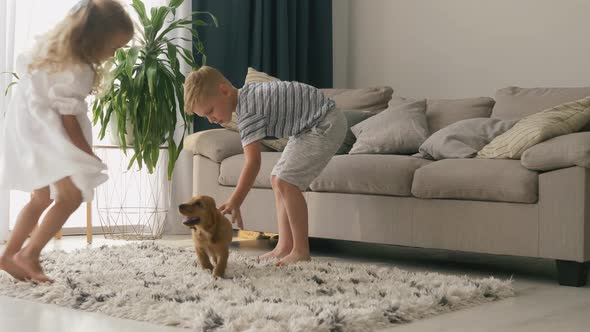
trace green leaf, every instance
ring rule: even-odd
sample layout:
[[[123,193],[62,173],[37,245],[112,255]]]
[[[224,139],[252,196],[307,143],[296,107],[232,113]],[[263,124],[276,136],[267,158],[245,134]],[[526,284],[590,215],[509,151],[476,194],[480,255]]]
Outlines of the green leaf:
[[[157,37],[155,35],[163,26],[166,16],[170,13],[170,9],[167,7],[161,6],[163,7],[156,7],[151,9],[151,13],[152,17],[151,17],[153,29],[153,34],[154,34],[153,38]]]
[[[137,47],[131,47],[128,52],[127,55],[126,64],[126,68],[127,76],[132,80],[133,70],[136,62],[139,55],[139,48]]]
[[[155,88],[157,77],[157,64],[153,62],[149,62],[145,64],[148,66],[146,70],[147,81],[148,81],[149,92],[151,96],[154,96],[155,92]]]
[[[177,8],[185,1],[183,0],[171,0],[169,4],[170,7]]]
[[[6,74],[10,74],[15,78],[18,80],[20,79],[18,75],[14,72],[2,72],[0,73]]]
[[[7,96],[9,91],[12,86],[17,84],[19,82],[11,82],[7,87],[5,90],[5,96]]]
[[[209,17],[212,21],[214,26],[217,27],[219,26],[217,19],[211,12],[205,11],[195,11],[191,13],[192,18],[193,17],[197,15],[205,15]]]
[[[132,5],[133,9],[134,8],[141,23],[144,27],[150,25],[151,23],[146,11],[145,6],[141,0],[133,0]]]

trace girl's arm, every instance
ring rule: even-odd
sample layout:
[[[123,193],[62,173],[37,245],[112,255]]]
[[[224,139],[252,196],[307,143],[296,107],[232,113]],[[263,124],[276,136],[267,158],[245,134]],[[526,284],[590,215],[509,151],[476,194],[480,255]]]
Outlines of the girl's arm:
[[[77,146],[78,148],[91,155],[94,156],[92,149],[89,145],[84,136],[78,121],[75,115],[62,115],[62,119],[63,125],[65,129],[73,144]]]

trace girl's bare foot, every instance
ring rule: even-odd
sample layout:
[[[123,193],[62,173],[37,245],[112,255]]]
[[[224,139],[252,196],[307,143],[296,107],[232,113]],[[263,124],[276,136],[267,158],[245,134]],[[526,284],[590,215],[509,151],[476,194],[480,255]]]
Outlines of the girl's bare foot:
[[[22,250],[14,256],[14,260],[15,264],[19,266],[28,275],[28,279],[38,282],[49,282],[51,283],[55,281],[45,275],[41,266],[39,262],[38,258],[29,257],[25,254],[23,254]]]
[[[14,278],[20,281],[24,281],[29,278],[28,274],[16,264],[12,256],[1,256],[0,259],[0,270],[4,270],[5,271]]]
[[[280,261],[276,263],[276,266],[284,266],[298,262],[303,261],[310,261],[311,259],[309,253],[301,253],[293,251],[287,255],[280,260]]]
[[[276,247],[275,249],[261,256],[258,257],[261,259],[266,259],[279,258],[279,259],[284,257],[288,255],[291,251],[291,249],[284,249]]]

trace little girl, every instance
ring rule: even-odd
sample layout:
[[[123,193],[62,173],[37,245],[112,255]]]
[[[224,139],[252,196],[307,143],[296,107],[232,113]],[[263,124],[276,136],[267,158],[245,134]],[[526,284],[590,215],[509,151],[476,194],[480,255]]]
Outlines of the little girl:
[[[37,41],[33,49],[17,59],[17,72],[21,78],[16,86],[17,90],[5,116],[0,132],[0,187],[4,188],[31,192],[30,202],[19,213],[16,224],[5,250],[0,259],[0,268],[19,280],[30,280],[40,282],[52,282],[42,271],[39,258],[42,249],[61,228],[70,215],[85,201],[91,200],[94,188],[108,179],[103,172],[107,168],[91,150],[92,134],[91,123],[87,115],[88,107],[84,99],[100,81],[100,66],[119,48],[127,44],[134,34],[132,21],[120,3],[115,0],[81,0],[59,24]],[[35,228],[41,215],[54,202],[39,227]],[[23,248],[24,241],[31,234],[30,242]]]

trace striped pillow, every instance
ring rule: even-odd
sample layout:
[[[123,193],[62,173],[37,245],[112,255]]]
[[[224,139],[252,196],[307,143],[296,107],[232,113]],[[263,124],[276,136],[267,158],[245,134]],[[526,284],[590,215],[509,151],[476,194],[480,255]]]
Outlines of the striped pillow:
[[[510,159],[520,159],[521,155],[529,148],[537,144],[554,137],[579,131],[583,127],[590,122],[590,96],[573,102],[564,103],[543,111],[526,117],[517,122],[511,129],[494,139],[477,154],[477,158]]]

